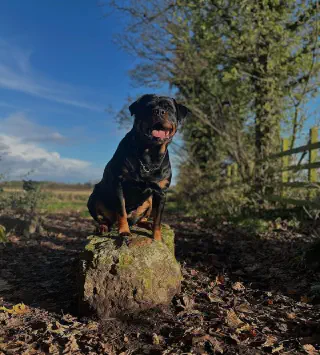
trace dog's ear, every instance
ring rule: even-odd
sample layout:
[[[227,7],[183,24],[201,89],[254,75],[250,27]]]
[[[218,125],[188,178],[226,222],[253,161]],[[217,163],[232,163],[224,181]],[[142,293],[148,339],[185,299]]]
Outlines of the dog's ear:
[[[176,107],[177,113],[177,118],[179,123],[183,123],[184,121],[187,117],[189,115],[192,113],[187,107],[181,104],[177,103],[178,102],[174,99],[173,98]]]
[[[155,95],[153,94],[144,94],[146,95],[141,96],[138,100],[134,102],[129,106],[129,110],[131,114],[131,116],[136,114],[138,113],[140,108],[148,102],[152,101]]]

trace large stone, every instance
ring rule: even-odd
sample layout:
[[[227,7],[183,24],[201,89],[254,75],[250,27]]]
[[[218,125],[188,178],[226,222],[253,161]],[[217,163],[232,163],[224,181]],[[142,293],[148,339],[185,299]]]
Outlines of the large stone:
[[[119,237],[117,232],[113,231],[104,236],[90,236],[84,251],[81,256],[80,266],[81,266],[79,281],[80,298],[79,307],[80,314],[85,315],[96,314],[101,319],[108,317],[115,317],[133,313],[159,306],[170,304],[173,296],[179,292],[182,278],[180,266],[174,255],[174,232],[166,225],[162,225],[163,242],[151,240],[151,232],[137,227],[131,228],[132,237]]]

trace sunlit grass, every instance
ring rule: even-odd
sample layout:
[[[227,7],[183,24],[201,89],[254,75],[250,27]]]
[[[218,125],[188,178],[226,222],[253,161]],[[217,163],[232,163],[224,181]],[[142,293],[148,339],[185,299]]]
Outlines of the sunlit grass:
[[[57,189],[48,190],[50,189],[42,189],[41,192],[42,197],[38,207],[41,212],[53,213],[76,212],[83,214],[83,216],[87,217],[87,206],[86,206],[88,198],[92,190],[81,190],[77,191],[73,190]],[[6,195],[15,195],[16,198],[23,194],[25,192],[21,189],[17,188],[5,188],[3,193]]]

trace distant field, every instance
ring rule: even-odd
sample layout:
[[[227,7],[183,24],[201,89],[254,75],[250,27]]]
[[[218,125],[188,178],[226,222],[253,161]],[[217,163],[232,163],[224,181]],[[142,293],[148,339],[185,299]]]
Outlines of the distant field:
[[[68,184],[51,182],[41,181],[39,182],[34,182],[41,186],[42,190],[57,191],[55,190],[64,191],[73,191],[77,192],[82,191],[88,191],[93,188],[93,184],[85,183],[87,184]],[[4,181],[0,182],[0,188],[8,189],[13,190],[21,190],[23,185],[23,181]]]
[[[49,188],[42,188],[42,193],[44,197],[40,204],[40,210],[44,212],[55,213],[60,213],[68,211],[72,212],[73,211],[80,212],[84,216],[89,216],[86,205],[89,196],[92,191],[91,188],[75,190],[77,189],[70,189],[68,190],[65,188],[60,189],[56,188],[51,189]],[[23,193],[22,188],[16,187],[4,187],[3,189],[5,194],[16,194],[18,195]]]
[[[83,217],[90,216],[86,205],[89,197],[94,187],[90,187],[79,184],[71,185],[65,184],[43,183],[41,188],[43,199],[40,204],[40,210],[43,212],[54,213],[75,212],[79,212]],[[5,184],[0,184],[5,194],[15,194],[17,197],[24,192],[22,188],[22,183],[16,182],[8,186],[6,182]],[[179,207],[174,197],[174,190],[170,188],[167,198],[165,209],[168,212],[179,210]]]

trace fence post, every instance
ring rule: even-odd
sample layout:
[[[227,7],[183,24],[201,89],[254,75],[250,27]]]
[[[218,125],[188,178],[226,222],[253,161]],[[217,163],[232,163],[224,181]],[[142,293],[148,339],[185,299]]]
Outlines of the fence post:
[[[290,146],[290,142],[288,138],[284,138],[282,141],[282,152],[289,150]],[[282,171],[281,174],[281,180],[282,184],[285,183],[289,182],[289,171]],[[282,157],[282,165],[281,170],[283,170],[289,166],[289,155]],[[285,186],[281,185],[281,196],[284,197],[285,193]]]
[[[282,150],[283,152],[289,150],[289,140],[288,138],[284,138],[282,141]],[[282,157],[282,170],[283,170],[289,166],[289,156],[286,156]],[[282,171],[282,183],[285,183],[289,181],[289,171]]]
[[[318,127],[312,127],[310,130],[310,143],[312,144],[317,142],[318,140]],[[314,183],[317,182],[317,169],[313,168],[308,170],[308,180],[310,183]],[[317,158],[317,150],[315,149],[311,150],[309,150],[309,163],[313,163],[316,162]]]

